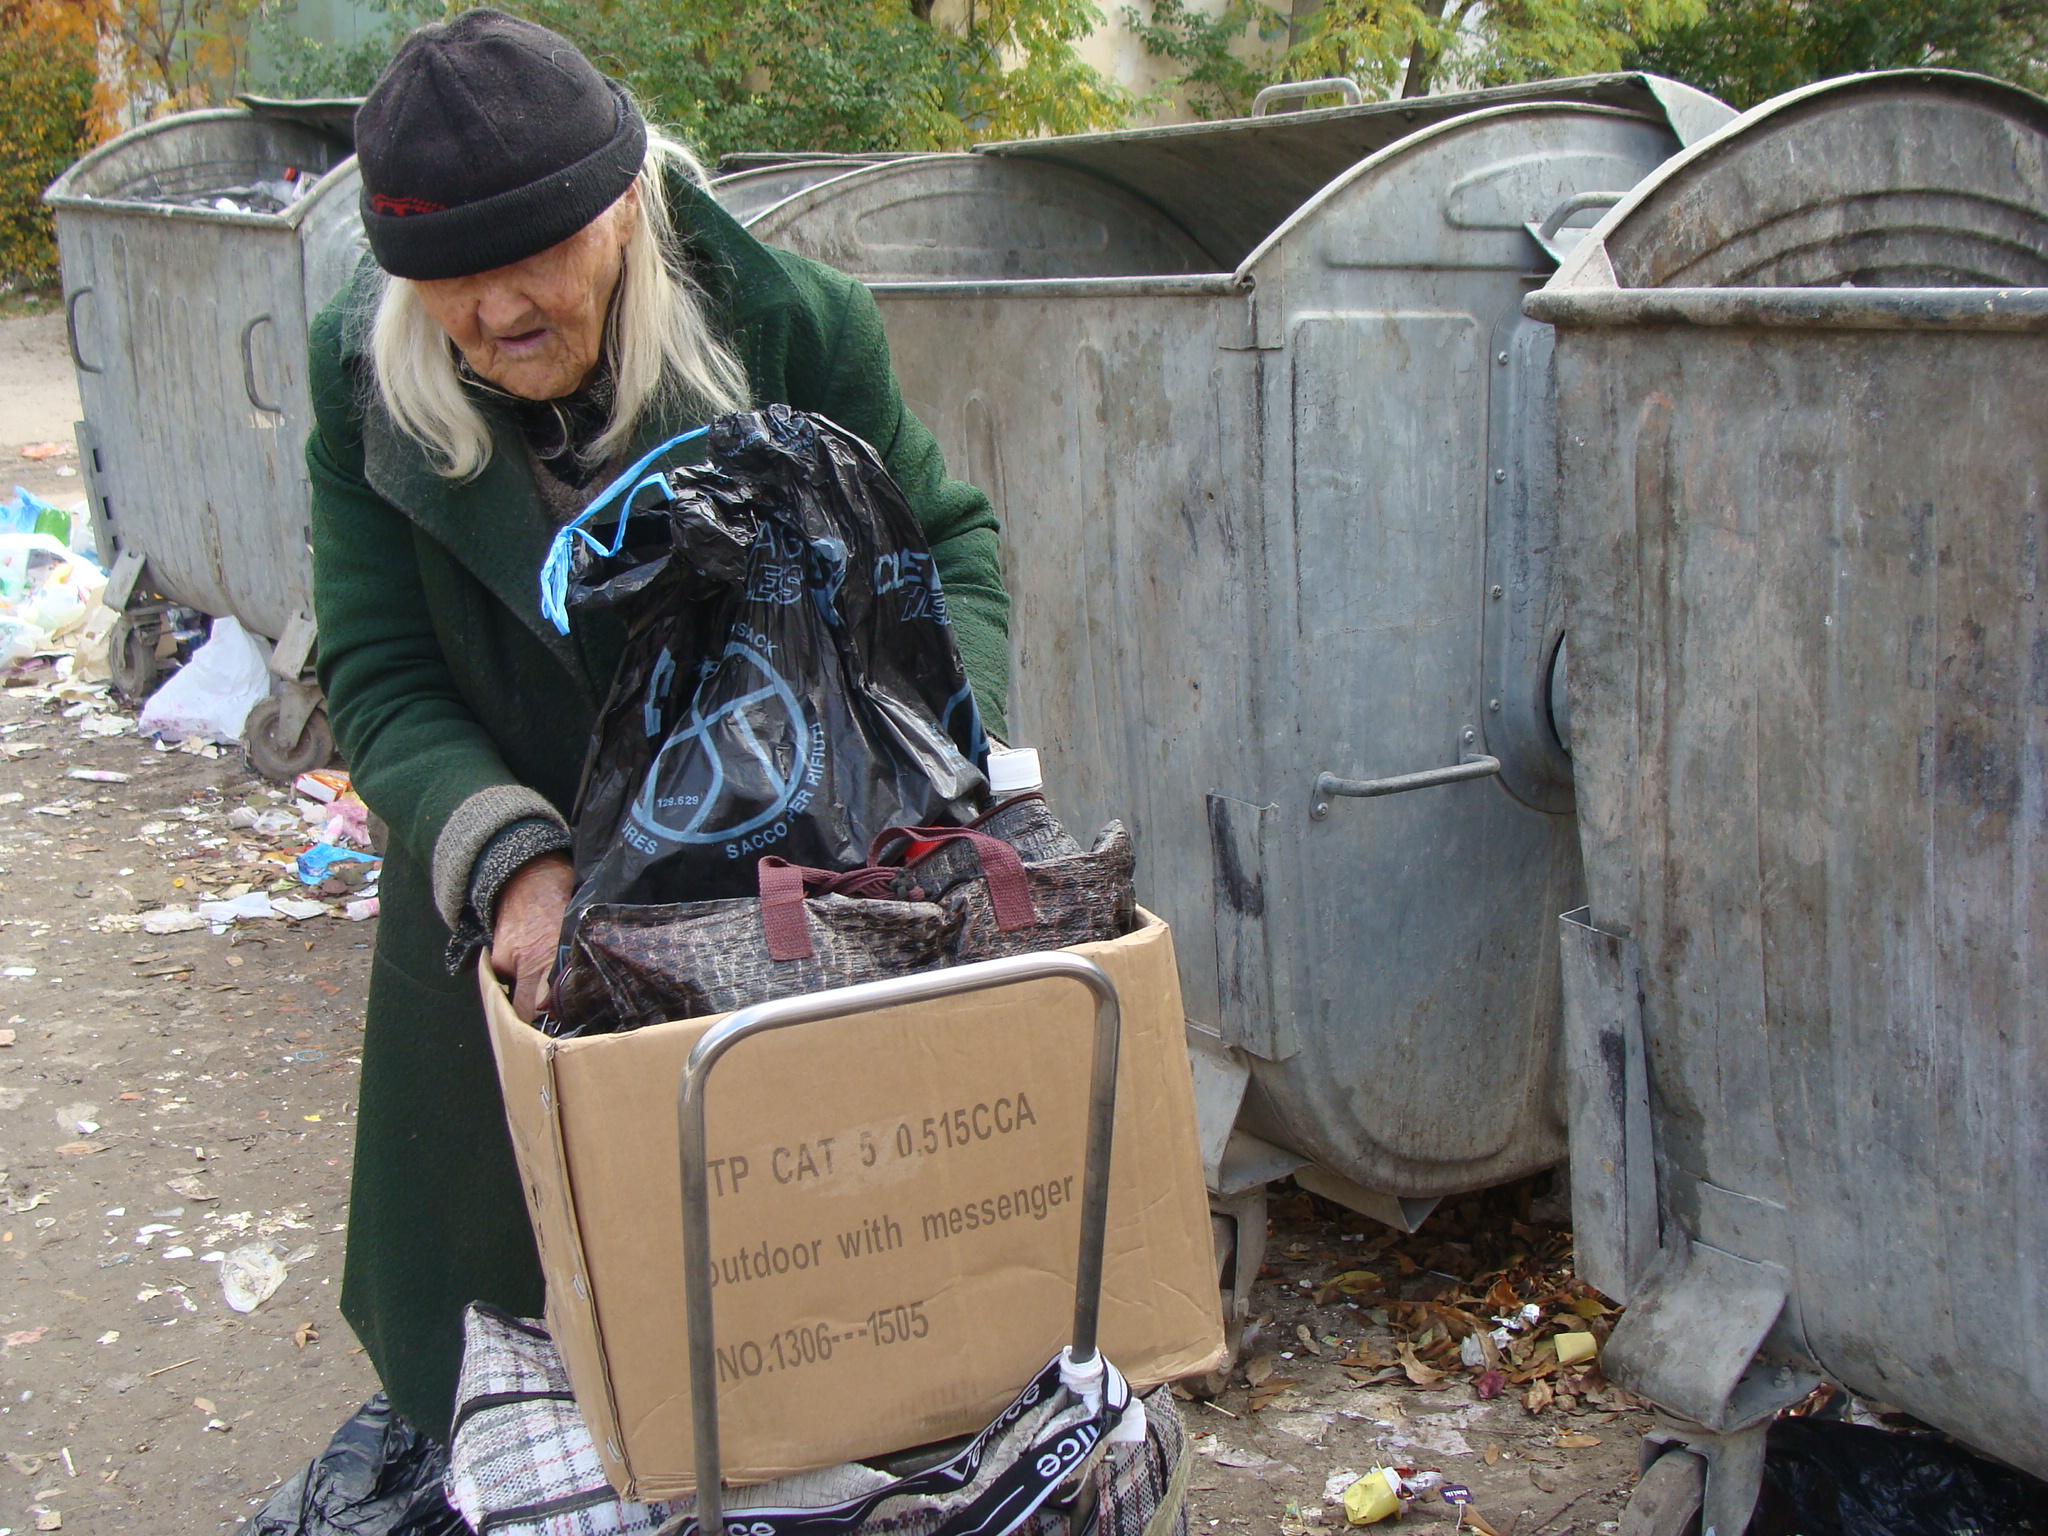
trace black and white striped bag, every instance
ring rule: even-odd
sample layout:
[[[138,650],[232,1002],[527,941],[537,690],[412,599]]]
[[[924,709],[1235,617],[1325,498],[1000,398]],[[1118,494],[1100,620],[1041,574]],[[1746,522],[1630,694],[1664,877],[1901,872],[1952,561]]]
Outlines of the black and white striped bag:
[[[900,1480],[856,1462],[727,1493],[728,1532],[766,1536],[1188,1536],[1184,1507],[1189,1451],[1170,1393],[1161,1388],[1138,1401],[1110,1367],[1102,1406],[1093,1410],[1062,1388],[1057,1358],[966,1449],[931,1469]],[[449,1499],[479,1536],[698,1536],[689,1501],[627,1504],[611,1488],[569,1388],[566,1372],[543,1326],[476,1304],[465,1313],[466,1342],[445,1487]]]

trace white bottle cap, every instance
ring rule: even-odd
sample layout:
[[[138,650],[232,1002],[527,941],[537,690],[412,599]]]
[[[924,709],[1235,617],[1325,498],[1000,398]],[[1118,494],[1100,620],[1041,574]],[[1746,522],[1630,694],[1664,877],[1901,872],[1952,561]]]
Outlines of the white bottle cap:
[[[1043,780],[1039,754],[1034,748],[992,749],[987,758],[987,776],[991,793],[999,797],[1043,789]]]

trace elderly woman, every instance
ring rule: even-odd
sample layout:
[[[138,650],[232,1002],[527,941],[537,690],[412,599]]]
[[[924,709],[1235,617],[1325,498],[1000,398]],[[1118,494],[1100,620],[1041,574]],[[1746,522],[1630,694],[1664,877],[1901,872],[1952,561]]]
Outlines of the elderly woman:
[[[549,30],[482,8],[414,34],[398,52],[356,117],[369,262],[311,329],[316,425],[308,441],[321,685],[360,794],[390,827],[370,988],[342,1306],[398,1410],[435,1438],[446,1439],[459,1362],[461,1309],[474,1299],[533,1315],[543,1291],[473,973],[456,964],[483,940],[525,1017],[542,1000],[572,879],[567,826],[589,737],[624,638],[601,616],[560,637],[538,612],[537,574],[553,533],[637,454],[723,411],[774,401],[824,414],[872,443],[922,519],[984,720],[1000,731],[1008,657],[995,521],[982,494],[948,478],[934,438],[902,405],[873,299],[856,280],[756,242],[711,199],[689,153],[650,130],[625,92]]]

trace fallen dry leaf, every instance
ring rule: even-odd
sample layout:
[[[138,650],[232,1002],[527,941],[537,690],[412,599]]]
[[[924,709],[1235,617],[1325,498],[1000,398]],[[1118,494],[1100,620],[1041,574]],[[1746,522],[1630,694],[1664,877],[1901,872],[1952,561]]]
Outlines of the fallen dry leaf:
[[[1276,1357],[1269,1355],[1254,1359],[1245,1366],[1245,1376],[1249,1385],[1256,1387],[1268,1379],[1273,1373],[1276,1367]]]
[[[1468,1504],[1463,1509],[1464,1523],[1479,1532],[1481,1536],[1500,1536],[1500,1532],[1475,1509]]]
[[[1530,1480],[1543,1492],[1553,1494],[1557,1491],[1558,1483],[1539,1468],[1531,1468],[1529,1474]]]
[[[1506,1378],[1499,1369],[1484,1371],[1473,1383],[1474,1396],[1481,1401],[1489,1401],[1500,1397],[1506,1385]]]
[[[1590,1434],[1574,1432],[1559,1436],[1554,1443],[1558,1447],[1568,1449],[1586,1449],[1596,1447],[1602,1444],[1600,1437]]]
[[[204,1413],[211,1415],[217,1412],[216,1406],[211,1400],[201,1397],[197,1397],[192,1401],[192,1406]]]
[[[1490,1466],[1497,1463],[1501,1454],[1499,1446],[1495,1444],[1487,1446],[1483,1454],[1485,1462]]]
[[[1300,1344],[1314,1356],[1321,1357],[1324,1352],[1323,1348],[1315,1339],[1306,1324],[1297,1324],[1295,1329],[1296,1337]]]
[[[1360,1339],[1350,1354],[1338,1362],[1339,1366],[1369,1370],[1377,1370],[1395,1365],[1394,1361],[1379,1354],[1369,1341]]]
[[[1539,1414],[1554,1401],[1554,1392],[1547,1381],[1537,1381],[1523,1396],[1523,1405],[1530,1414]]]
[[[91,1155],[105,1150],[105,1144],[79,1140],[60,1145],[55,1149],[60,1155],[75,1156]]]
[[[293,1337],[295,1343],[298,1348],[303,1349],[310,1343],[319,1341],[319,1333],[313,1324],[309,1321],[302,1322],[294,1332]]]
[[[1441,1381],[1446,1373],[1432,1368],[1418,1359],[1413,1344],[1402,1344],[1398,1351],[1399,1361],[1410,1382],[1418,1386],[1429,1386]]]

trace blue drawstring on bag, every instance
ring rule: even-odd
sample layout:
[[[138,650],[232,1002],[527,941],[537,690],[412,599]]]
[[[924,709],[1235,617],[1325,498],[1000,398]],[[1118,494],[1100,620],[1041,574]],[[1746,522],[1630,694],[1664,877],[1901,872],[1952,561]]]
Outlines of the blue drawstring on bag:
[[[541,568],[539,597],[541,613],[564,636],[570,631],[566,600],[575,539],[579,539],[602,556],[616,555],[622,546],[633,499],[646,486],[660,483],[661,473],[648,473],[650,465],[665,454],[706,435],[710,427],[701,427],[677,436],[651,450],[608,485],[579,515],[557,532]],[[623,492],[624,499],[609,545],[588,531],[584,526]]]

